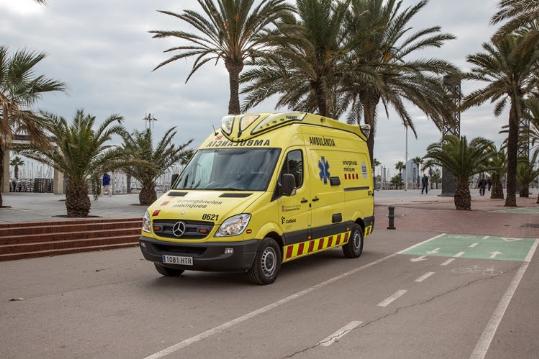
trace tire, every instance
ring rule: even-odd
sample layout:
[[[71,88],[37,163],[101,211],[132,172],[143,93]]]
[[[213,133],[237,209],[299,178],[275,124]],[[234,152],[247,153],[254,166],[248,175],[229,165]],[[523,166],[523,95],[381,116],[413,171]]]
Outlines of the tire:
[[[347,244],[342,247],[344,256],[348,258],[356,258],[360,257],[363,251],[364,234],[361,226],[357,225],[353,225],[350,238]]]
[[[155,268],[160,274],[164,276],[177,277],[181,276],[181,274],[185,271],[181,269],[176,269],[165,267],[159,264],[155,263],[154,262]]]
[[[280,247],[274,239],[270,238],[265,238],[260,244],[257,251],[254,262],[248,273],[249,278],[253,283],[261,285],[267,285],[273,283],[277,277],[282,261],[282,256]]]

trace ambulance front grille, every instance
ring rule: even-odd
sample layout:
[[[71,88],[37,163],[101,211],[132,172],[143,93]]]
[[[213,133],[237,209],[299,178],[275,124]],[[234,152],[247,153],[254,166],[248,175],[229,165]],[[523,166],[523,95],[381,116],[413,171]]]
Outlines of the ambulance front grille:
[[[208,236],[214,226],[213,222],[198,221],[184,220],[154,220],[153,223],[154,233],[160,237],[182,239],[202,239]],[[180,236],[175,236],[173,232],[174,225],[179,222],[183,222],[185,225],[185,232]]]

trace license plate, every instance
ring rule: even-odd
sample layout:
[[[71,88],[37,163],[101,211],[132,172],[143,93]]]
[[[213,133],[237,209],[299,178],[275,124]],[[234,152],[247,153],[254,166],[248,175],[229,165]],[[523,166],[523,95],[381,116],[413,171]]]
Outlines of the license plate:
[[[169,264],[186,265],[192,266],[193,264],[193,257],[181,256],[162,255],[162,259],[163,263]]]

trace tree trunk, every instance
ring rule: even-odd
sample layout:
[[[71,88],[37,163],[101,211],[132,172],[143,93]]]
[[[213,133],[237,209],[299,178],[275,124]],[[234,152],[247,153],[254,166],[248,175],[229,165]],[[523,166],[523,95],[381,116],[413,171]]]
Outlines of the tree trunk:
[[[132,190],[131,192],[131,188],[132,176],[130,174],[126,174],[126,182],[127,190],[126,188],[127,194],[131,194]]]
[[[506,207],[516,207],[516,192],[517,180],[516,180],[518,147],[519,121],[516,102],[519,99],[512,98],[509,120],[509,131],[507,145],[507,196],[505,204]]]
[[[15,165],[14,168],[14,176],[17,181],[19,178],[19,169],[18,165]]]
[[[503,184],[502,186],[501,180],[497,177],[493,176],[492,181],[491,199],[504,199]]]
[[[229,75],[229,82],[230,94],[228,112],[230,114],[240,114],[241,112],[240,104],[239,99],[239,76],[243,68],[243,63],[236,63],[231,60],[225,60],[225,65],[228,71]]]
[[[539,204],[539,193],[537,199],[536,203]]]
[[[319,114],[322,116],[329,116],[328,110],[327,99],[327,91],[326,91],[324,78],[323,77],[316,81],[312,81],[311,86],[314,92],[315,92],[315,96]]]
[[[4,150],[1,146],[1,143],[0,146],[0,208],[3,207],[3,199],[2,195],[3,189],[3,181],[4,165],[3,161],[4,155]]]
[[[519,193],[519,196],[523,198],[529,198],[529,186],[521,186]]]
[[[370,135],[367,141],[368,148],[371,161],[373,161],[374,157],[374,140],[376,128],[375,129],[376,121],[376,108],[379,98],[372,97],[368,95],[363,95],[365,96],[361,96],[364,114],[364,118],[365,124],[370,125],[371,129]]]
[[[68,217],[87,217],[89,213],[91,205],[91,202],[88,195],[88,186],[86,182],[79,183],[72,181],[68,178],[66,178],[67,183],[66,190],[66,201],[65,203]]]
[[[139,204],[144,205],[148,206],[155,202],[157,198],[157,196],[155,188],[155,184],[153,182],[151,183],[142,184],[142,188],[139,194]]]
[[[454,200],[455,206],[457,210],[471,210],[471,197],[469,189],[468,179],[459,179],[457,185],[456,191],[454,196]]]

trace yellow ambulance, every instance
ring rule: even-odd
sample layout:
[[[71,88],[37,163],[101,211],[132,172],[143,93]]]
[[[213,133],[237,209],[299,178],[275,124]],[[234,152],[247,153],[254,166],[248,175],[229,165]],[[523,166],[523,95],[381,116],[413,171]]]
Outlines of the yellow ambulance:
[[[144,216],[140,247],[145,258],[153,262],[158,272],[166,276],[180,276],[184,270],[237,271],[247,272],[252,281],[259,284],[268,284],[275,281],[282,263],[340,246],[345,257],[354,258],[362,254],[364,238],[372,233],[374,224],[373,175],[367,146],[368,128],[349,125],[329,118],[307,113],[262,113],[223,117],[221,128],[210,135],[204,142],[168,192],[151,205]]]

